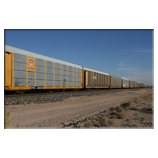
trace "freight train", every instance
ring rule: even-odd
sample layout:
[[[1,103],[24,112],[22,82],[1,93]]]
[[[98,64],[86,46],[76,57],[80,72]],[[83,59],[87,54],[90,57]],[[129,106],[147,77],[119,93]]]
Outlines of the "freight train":
[[[4,56],[5,60],[4,69],[4,76],[5,80],[4,85],[4,91],[13,91],[19,93],[23,93],[26,91],[34,90],[59,89],[78,89],[99,88],[132,88],[151,87],[145,84],[130,80],[125,78],[112,75],[102,72],[87,68],[81,66],[52,58],[41,55],[10,46],[4,45]]]

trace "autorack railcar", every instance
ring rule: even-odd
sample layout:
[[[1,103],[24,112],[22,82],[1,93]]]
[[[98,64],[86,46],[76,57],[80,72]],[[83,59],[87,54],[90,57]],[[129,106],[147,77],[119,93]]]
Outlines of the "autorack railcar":
[[[82,66],[63,61],[52,58],[27,51],[17,48],[11,46],[5,45],[4,57],[5,57],[4,73],[5,80],[4,89],[7,91],[15,91],[19,93],[26,91],[24,90],[41,89],[74,89],[95,88],[134,88],[147,87],[147,85],[124,78],[119,77],[95,70],[83,67]]]
[[[129,79],[121,77],[122,83],[121,84],[122,86],[120,87],[125,88],[129,88]]]
[[[84,79],[85,83],[84,81],[85,88],[109,88],[110,84],[110,77],[109,79],[110,75],[109,74],[102,72],[87,68],[83,67],[84,73]]]
[[[17,91],[22,90],[20,91],[35,89],[82,89],[84,85],[84,73],[82,67],[78,65],[66,62],[52,58],[41,55],[20,49],[6,45],[5,46],[5,90],[12,91]]]
[[[122,82],[121,77],[116,76],[112,75],[111,75],[110,76],[110,88],[121,88],[121,80]]]

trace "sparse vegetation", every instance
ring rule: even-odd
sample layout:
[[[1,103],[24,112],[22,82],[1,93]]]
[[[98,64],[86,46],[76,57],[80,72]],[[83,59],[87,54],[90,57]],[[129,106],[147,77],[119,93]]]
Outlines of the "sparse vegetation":
[[[89,122],[86,122],[84,125],[84,127],[88,128],[93,127],[94,127],[93,123]]]
[[[21,127],[20,126],[18,122],[17,125],[14,126],[17,128]]]
[[[134,102],[137,103],[140,101],[138,98],[134,98]]]
[[[4,124],[5,128],[11,128],[12,122],[10,119],[11,112],[7,112],[5,115],[5,123]]]
[[[108,121],[109,120],[105,117],[100,117],[99,119],[99,123],[102,125],[107,125]]]
[[[130,106],[130,103],[122,103],[121,106],[122,107],[125,109]]]
[[[115,123],[115,119],[109,119],[108,122],[111,126],[112,125]]]
[[[138,110],[138,109],[137,105],[133,105],[128,108],[130,110]]]
[[[14,128],[14,126],[10,117],[11,116],[11,112],[10,111],[5,114],[4,124],[4,128]],[[19,128],[20,126],[18,122],[15,126],[15,128]]]
[[[126,116],[125,112],[123,111],[119,112],[116,112],[115,115],[116,115],[118,119],[124,119]]]
[[[17,98],[16,104],[19,105],[19,98]]]

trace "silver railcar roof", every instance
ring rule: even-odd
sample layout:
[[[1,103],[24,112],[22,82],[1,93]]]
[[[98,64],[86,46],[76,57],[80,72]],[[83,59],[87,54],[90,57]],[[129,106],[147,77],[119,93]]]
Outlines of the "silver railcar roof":
[[[129,79],[121,77],[121,78],[125,80],[129,80]]]
[[[95,70],[89,68],[83,67],[84,70],[92,71],[95,72],[107,75],[110,75],[108,73],[102,72]]]
[[[17,48],[7,45],[4,46],[5,51],[9,51],[10,52],[19,54],[28,56],[44,60],[53,62],[63,64],[70,66],[75,67],[82,69],[82,66],[81,66],[67,62],[60,60],[49,57],[43,55],[37,54],[32,52]]]

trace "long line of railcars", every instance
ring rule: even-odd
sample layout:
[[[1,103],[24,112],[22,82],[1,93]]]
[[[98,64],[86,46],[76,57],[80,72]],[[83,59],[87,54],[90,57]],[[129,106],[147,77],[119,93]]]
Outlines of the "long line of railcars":
[[[17,48],[11,46],[5,45],[4,55],[5,59],[4,72],[5,80],[4,87],[5,91],[14,91],[23,92],[27,90],[38,89],[82,89],[87,88],[85,89],[92,88],[132,88],[149,87],[149,85],[130,80],[125,78],[112,75],[102,72],[87,68],[74,64],[55,59],[27,51]]]

